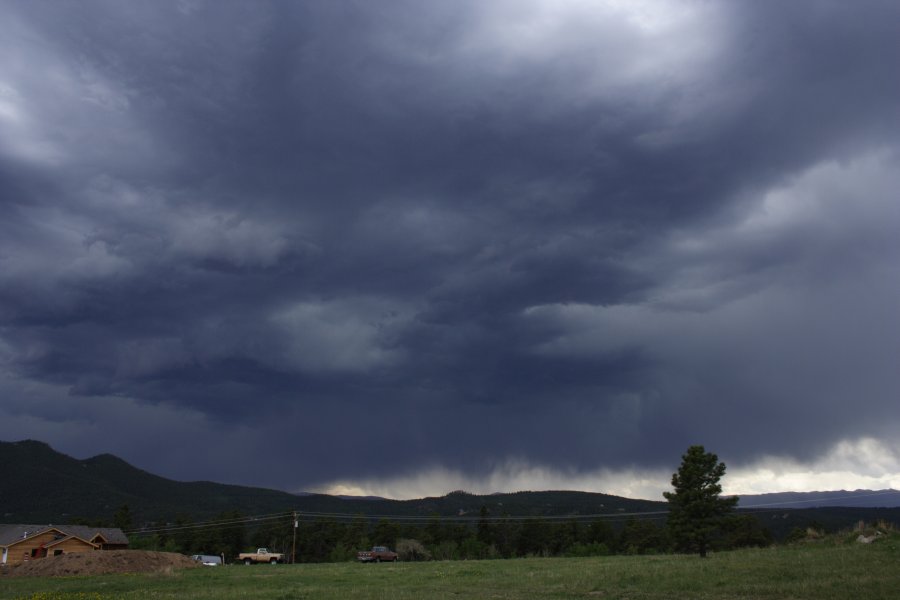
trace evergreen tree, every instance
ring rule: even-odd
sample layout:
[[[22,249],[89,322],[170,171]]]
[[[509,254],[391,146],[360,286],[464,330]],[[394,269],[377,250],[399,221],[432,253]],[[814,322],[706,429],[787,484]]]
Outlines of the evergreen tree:
[[[606,521],[600,520],[596,520],[588,526],[584,541],[589,544],[604,544],[611,550],[615,550],[616,546],[616,533]]]
[[[384,545],[394,549],[399,535],[399,527],[394,523],[384,518],[379,520],[375,527],[373,534],[374,543],[378,545]]]
[[[214,518],[214,521],[227,521],[227,524],[218,528],[211,551],[216,554],[224,554],[226,561],[236,558],[239,553],[242,552],[247,542],[247,533],[243,520],[244,516],[238,510],[233,510],[220,513]]]
[[[652,554],[666,551],[668,544],[666,536],[666,530],[649,520],[638,520],[632,517],[626,523],[622,531],[618,545],[625,554]]]
[[[116,527],[124,531],[130,531],[133,527],[133,519],[128,505],[123,503],[116,512],[113,518],[114,527]]]
[[[551,541],[551,536],[550,525],[540,519],[529,520],[524,523],[518,541],[517,555],[522,556],[545,556],[549,555],[549,549]]]
[[[678,549],[683,551],[698,552],[701,557],[705,557],[711,544],[719,533],[724,519],[730,514],[738,500],[737,497],[720,498],[721,488],[719,481],[725,472],[726,467],[715,454],[706,452],[702,445],[694,445],[683,455],[681,465],[678,470],[672,477],[673,492],[663,492],[669,503],[668,527],[673,541]]]
[[[369,525],[364,515],[360,514],[355,516],[350,524],[346,526],[342,542],[345,547],[355,552],[361,550],[368,550],[371,546],[368,534]]]
[[[723,524],[723,530],[725,535],[724,544],[726,548],[757,547],[766,547],[773,543],[772,533],[764,527],[756,516],[747,514],[730,516]]]
[[[432,513],[431,517],[428,522],[423,533],[423,542],[427,545],[438,545],[444,538],[443,531],[443,527],[439,513]]]
[[[489,512],[486,506],[482,505],[480,510],[479,519],[477,526],[477,538],[482,544],[489,545],[493,543],[492,527],[488,520],[489,516]]]
[[[510,558],[515,556],[519,535],[520,525],[507,519],[504,519],[494,525],[492,533],[497,552],[504,558]],[[503,517],[510,516],[504,512]]]

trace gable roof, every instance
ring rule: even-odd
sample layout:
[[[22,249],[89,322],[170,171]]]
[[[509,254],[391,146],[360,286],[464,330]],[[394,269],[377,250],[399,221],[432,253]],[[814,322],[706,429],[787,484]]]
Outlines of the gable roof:
[[[10,546],[31,537],[49,530],[54,530],[67,537],[76,537],[91,544],[98,535],[108,544],[128,544],[128,538],[120,528],[101,528],[78,525],[40,525],[18,524],[0,524],[0,546]]]
[[[89,540],[93,542],[98,535],[103,539],[104,543],[111,544],[129,544],[128,538],[120,528],[101,528],[75,525],[67,526],[61,526],[65,532],[85,540]]]
[[[72,540],[76,540],[94,548],[95,549],[99,547],[98,544],[92,543],[77,536],[69,535],[53,541],[43,545],[48,549],[58,544]]]

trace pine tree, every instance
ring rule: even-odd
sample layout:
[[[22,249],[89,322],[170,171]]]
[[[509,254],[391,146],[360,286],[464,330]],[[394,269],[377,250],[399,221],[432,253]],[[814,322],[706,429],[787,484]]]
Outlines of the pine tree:
[[[479,541],[487,546],[493,543],[492,528],[488,520],[489,518],[489,512],[486,506],[482,504],[479,515],[479,520],[477,526],[477,539]]]
[[[124,531],[130,531],[133,527],[133,519],[128,505],[123,503],[116,512],[113,518],[114,526]]]
[[[681,466],[672,477],[673,492],[663,492],[669,503],[668,527],[672,538],[679,550],[697,552],[705,558],[712,542],[719,533],[724,518],[730,514],[738,500],[737,497],[720,498],[721,488],[719,481],[725,472],[726,467],[715,454],[706,452],[703,446],[694,445],[683,455]]]

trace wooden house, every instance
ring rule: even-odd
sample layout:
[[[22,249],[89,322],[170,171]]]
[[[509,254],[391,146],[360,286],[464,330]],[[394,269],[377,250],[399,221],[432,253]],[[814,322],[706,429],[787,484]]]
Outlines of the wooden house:
[[[128,548],[128,539],[119,528],[94,528],[83,526],[62,525],[58,526],[40,525],[0,525],[0,565],[15,565],[26,561],[64,554],[100,550]]]

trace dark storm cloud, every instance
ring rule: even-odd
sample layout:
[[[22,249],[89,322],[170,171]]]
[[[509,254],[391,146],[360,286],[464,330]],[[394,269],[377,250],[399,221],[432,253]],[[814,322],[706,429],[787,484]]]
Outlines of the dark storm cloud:
[[[900,15],[894,3],[651,3],[559,6],[554,3],[251,3],[5,2],[0,34],[0,270],[0,344],[8,439],[25,430],[77,452],[112,451],[169,474],[298,487],[341,479],[402,475],[438,466],[483,476],[508,458],[565,470],[667,465],[689,443],[704,442],[739,464],[770,453],[811,459],[842,439],[888,436],[895,424],[897,329],[897,176],[900,82],[892,73]],[[221,446],[228,443],[231,469],[179,464],[177,448]],[[291,466],[242,464],[238,445],[277,447]],[[388,444],[404,449],[383,466],[358,462],[364,448]],[[170,456],[154,459],[145,440],[162,435],[174,419]],[[111,426],[121,433],[99,448],[95,432]]]

